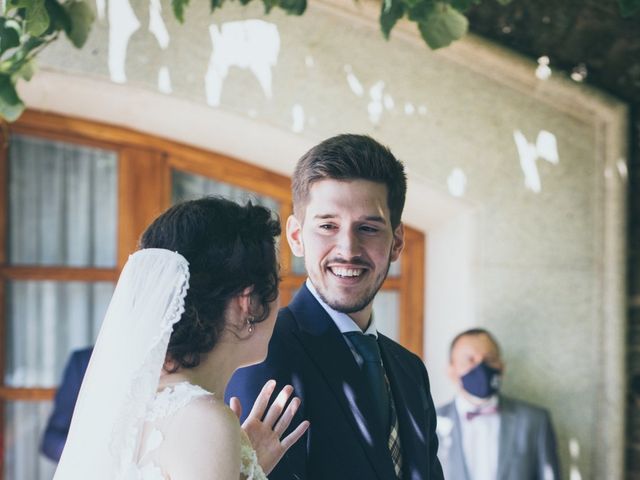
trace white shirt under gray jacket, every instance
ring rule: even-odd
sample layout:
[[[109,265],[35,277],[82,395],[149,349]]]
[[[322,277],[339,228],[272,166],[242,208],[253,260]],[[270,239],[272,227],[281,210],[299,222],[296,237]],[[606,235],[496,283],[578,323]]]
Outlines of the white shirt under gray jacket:
[[[475,410],[475,407],[459,395],[455,400],[437,409],[439,446],[438,456],[442,464],[445,480],[561,480],[555,437],[549,413],[543,409],[528,403],[502,396],[496,397],[488,403],[497,406],[497,412],[475,416],[471,419],[467,419],[467,412]]]

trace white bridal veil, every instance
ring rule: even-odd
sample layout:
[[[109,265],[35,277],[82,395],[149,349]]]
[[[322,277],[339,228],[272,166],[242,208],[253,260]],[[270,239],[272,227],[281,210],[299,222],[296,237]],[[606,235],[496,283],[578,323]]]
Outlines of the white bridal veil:
[[[155,394],[173,325],[179,320],[184,310],[184,301],[188,288],[189,276],[188,263],[180,254],[162,249],[145,249],[131,255],[121,274],[99,334],[75,409],[68,439],[53,480],[122,479],[136,478],[132,474],[146,407]]]

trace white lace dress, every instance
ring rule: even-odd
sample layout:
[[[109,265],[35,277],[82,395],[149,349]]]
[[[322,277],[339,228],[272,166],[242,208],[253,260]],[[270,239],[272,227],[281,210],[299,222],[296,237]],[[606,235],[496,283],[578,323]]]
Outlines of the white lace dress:
[[[158,393],[148,409],[145,420],[150,427],[146,429],[144,441],[144,451],[139,453],[139,461],[133,468],[130,474],[126,476],[127,480],[167,480],[171,478],[164,474],[158,466],[152,462],[148,461],[149,456],[160,446],[163,440],[162,432],[157,426],[162,420],[175,414],[196,398],[203,396],[211,396],[212,394],[200,387],[186,382],[167,387]],[[241,452],[240,479],[249,480],[268,480],[258,462],[257,455],[245,433],[241,431],[240,442]]]

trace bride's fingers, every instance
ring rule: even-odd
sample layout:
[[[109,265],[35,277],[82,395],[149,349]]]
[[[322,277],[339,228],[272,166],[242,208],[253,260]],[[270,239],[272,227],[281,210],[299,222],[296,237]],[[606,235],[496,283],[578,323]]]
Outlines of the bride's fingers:
[[[242,414],[242,406],[240,401],[238,397],[231,397],[229,405],[230,409],[234,412],[236,416],[240,419]]]
[[[273,429],[276,434],[280,437],[286,430],[290,424],[301,403],[300,399],[296,397],[291,400],[291,401],[284,412],[279,419]]]
[[[268,403],[275,388],[276,384],[275,380],[268,380],[263,387],[255,401],[251,410],[246,420],[254,419],[261,420],[268,405]]]
[[[293,391],[293,387],[287,384],[280,392],[273,403],[269,408],[265,417],[263,421],[267,426],[272,427],[276,422],[282,413],[287,403],[287,402]]]
[[[305,433],[310,425],[309,421],[305,420],[298,425],[295,430],[281,441],[281,444],[285,452],[294,444],[299,440],[301,436]]]

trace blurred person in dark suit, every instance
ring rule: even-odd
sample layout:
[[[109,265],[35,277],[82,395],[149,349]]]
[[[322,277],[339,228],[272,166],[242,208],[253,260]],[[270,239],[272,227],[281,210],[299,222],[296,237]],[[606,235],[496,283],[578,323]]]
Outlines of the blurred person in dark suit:
[[[41,445],[41,452],[50,459],[58,463],[65,444],[78,394],[94,347],[89,347],[72,352],[65,368],[63,378],[55,397],[53,410],[49,418],[43,437]]]

